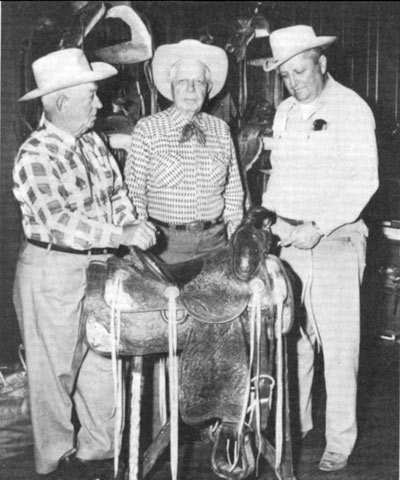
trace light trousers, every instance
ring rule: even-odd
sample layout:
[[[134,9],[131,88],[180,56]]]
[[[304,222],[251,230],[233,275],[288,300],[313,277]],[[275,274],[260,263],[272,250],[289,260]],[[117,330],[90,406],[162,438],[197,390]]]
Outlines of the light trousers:
[[[16,271],[13,298],[25,348],[35,453],[35,466],[38,473],[45,474],[57,469],[59,458],[76,447],[78,457],[87,460],[113,457],[114,403],[111,360],[90,351],[84,342],[81,321],[81,312],[86,286],[86,269],[93,258],[106,260],[110,255],[91,256],[54,252],[28,244],[21,249]],[[81,428],[76,436],[71,418],[74,404]]]
[[[303,433],[313,429],[311,392],[314,372],[314,358],[317,339],[321,342],[324,361],[324,375],[327,398],[326,407],[326,449],[331,452],[341,453],[348,456],[352,452],[357,436],[356,408],[357,396],[357,380],[359,361],[360,327],[360,285],[365,266],[365,249],[366,245],[365,226],[360,225],[360,229],[345,227],[326,238],[322,238],[318,245],[310,250],[303,250],[292,247],[282,248],[281,257],[291,268],[301,281],[303,289],[304,304],[307,315],[305,334],[300,337],[297,344],[297,353],[300,425]]]

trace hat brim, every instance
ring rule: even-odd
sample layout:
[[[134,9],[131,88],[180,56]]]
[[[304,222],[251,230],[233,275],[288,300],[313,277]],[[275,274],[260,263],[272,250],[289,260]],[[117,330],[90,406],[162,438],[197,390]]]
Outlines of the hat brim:
[[[314,40],[310,42],[306,45],[299,45],[297,49],[293,50],[289,55],[283,58],[279,59],[267,58],[263,69],[267,72],[277,69],[281,65],[290,59],[299,54],[307,50],[314,48],[320,47],[324,49],[328,47],[337,40],[337,36],[319,36]]]
[[[228,59],[226,53],[222,49],[218,47],[197,42],[193,44],[189,41],[184,41],[177,44],[163,45],[158,48],[154,55],[152,65],[154,82],[157,89],[163,96],[170,100],[173,100],[169,74],[172,66],[179,61],[186,59],[199,61],[206,65],[210,70],[212,83],[212,87],[209,93],[209,98],[215,97],[222,89],[226,80],[228,69]]]
[[[57,91],[67,88],[87,83],[99,81],[108,78],[117,74],[118,72],[116,68],[106,63],[100,62],[95,62],[91,64],[92,70],[87,72],[83,72],[78,76],[63,79],[65,80],[41,89],[37,88],[29,92],[19,99],[19,102],[31,100]]]

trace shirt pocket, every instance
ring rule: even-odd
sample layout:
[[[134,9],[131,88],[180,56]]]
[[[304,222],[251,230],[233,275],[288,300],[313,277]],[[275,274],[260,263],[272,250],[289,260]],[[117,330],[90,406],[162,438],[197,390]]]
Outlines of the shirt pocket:
[[[206,175],[209,181],[210,181],[214,184],[219,185],[223,185],[226,181],[228,170],[228,163],[225,156],[221,154],[214,154],[207,158],[205,163],[206,169]]]
[[[331,148],[335,149],[335,136],[330,131],[324,130],[314,131],[309,132],[308,139],[309,148],[313,152],[321,154],[331,152]]]
[[[154,165],[152,176],[153,184],[157,187],[169,187],[178,185],[183,182],[183,173],[182,160],[179,154],[175,152],[167,151],[169,152],[161,152],[157,154],[157,159]]]

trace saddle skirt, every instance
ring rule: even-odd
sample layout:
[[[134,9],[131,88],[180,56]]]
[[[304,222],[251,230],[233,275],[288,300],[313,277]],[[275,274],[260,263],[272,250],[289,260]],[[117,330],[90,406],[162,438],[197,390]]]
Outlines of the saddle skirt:
[[[190,425],[195,425],[208,420],[219,419],[237,425],[242,411],[248,377],[248,347],[245,333],[240,317],[229,323],[217,324],[199,324],[191,330],[180,358],[179,393],[180,413],[184,422]]]

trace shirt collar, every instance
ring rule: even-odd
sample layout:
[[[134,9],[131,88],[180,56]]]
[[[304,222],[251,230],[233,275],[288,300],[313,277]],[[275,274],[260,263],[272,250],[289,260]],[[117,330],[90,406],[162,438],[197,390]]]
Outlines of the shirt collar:
[[[174,125],[175,126],[179,129],[183,128],[183,127],[189,123],[187,119],[173,106],[169,109],[170,118],[171,118]],[[194,121],[201,127],[205,126],[203,124],[202,113],[200,112],[195,116]]]
[[[324,88],[321,94],[318,98],[314,103],[314,108],[310,113],[310,117],[324,105],[327,103],[334,92],[336,88],[336,82],[328,72],[327,76],[327,80],[325,84]],[[290,109],[297,107],[299,108],[300,104],[294,97],[291,97]]]
[[[72,135],[64,130],[62,130],[54,125],[54,123],[51,123],[45,116],[42,121],[43,126],[49,134],[52,134],[57,136],[63,144],[64,143],[67,147],[71,148],[75,147],[77,139]]]

